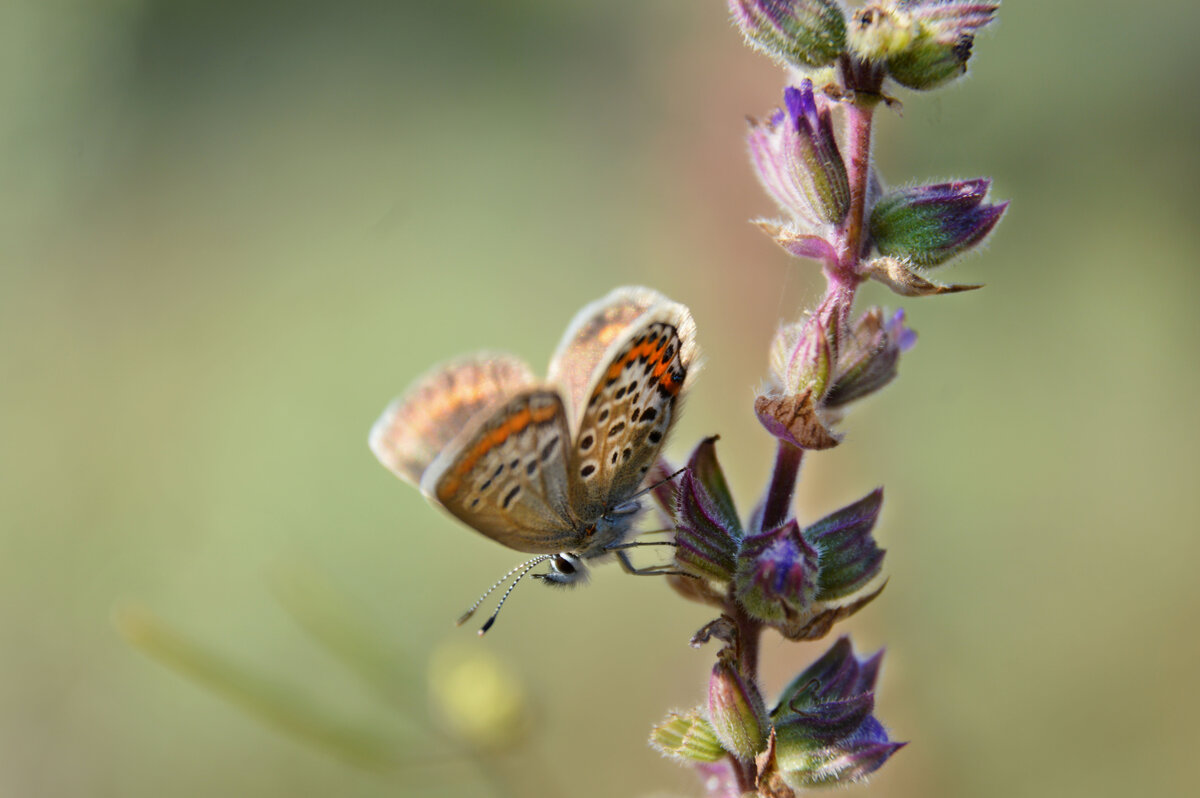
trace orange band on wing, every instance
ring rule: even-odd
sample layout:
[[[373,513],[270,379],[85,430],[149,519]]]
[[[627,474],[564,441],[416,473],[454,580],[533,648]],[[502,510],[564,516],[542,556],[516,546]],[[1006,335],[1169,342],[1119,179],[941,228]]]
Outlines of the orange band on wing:
[[[543,408],[533,409],[526,407],[510,416],[498,427],[482,437],[468,453],[458,462],[450,476],[438,491],[439,499],[444,502],[458,491],[463,477],[473,469],[477,462],[491,450],[507,441],[512,435],[519,434],[531,424],[541,424],[555,417],[557,410],[555,404]]]
[[[663,358],[669,343],[676,338],[672,335],[664,335],[664,337],[653,342],[643,342],[633,347],[622,357],[614,361],[605,374],[606,380],[611,381],[617,379],[628,364],[644,356],[653,368],[652,375],[661,387],[673,396],[678,394],[681,386],[669,368],[669,361]]]

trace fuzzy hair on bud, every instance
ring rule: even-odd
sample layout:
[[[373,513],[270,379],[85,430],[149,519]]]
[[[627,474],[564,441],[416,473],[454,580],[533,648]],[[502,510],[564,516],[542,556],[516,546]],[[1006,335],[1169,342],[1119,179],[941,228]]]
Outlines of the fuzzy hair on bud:
[[[740,30],[750,46],[779,62],[803,68],[823,67],[832,63],[845,51],[846,30],[843,12],[835,0],[729,0],[729,8],[732,21]]]

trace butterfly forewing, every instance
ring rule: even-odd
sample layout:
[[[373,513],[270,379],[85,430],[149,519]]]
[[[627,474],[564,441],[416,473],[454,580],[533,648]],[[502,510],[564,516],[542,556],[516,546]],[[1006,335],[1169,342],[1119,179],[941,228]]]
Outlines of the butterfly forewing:
[[[628,329],[623,337],[610,350],[610,355],[593,376],[588,397],[582,409],[571,461],[571,505],[581,518],[597,518],[633,496],[656,461],[673,421],[694,354],[694,324],[684,307],[665,301],[651,310]]]
[[[587,396],[595,371],[614,342],[651,307],[670,301],[652,289],[637,287],[623,287],[614,290],[604,297],[586,306],[578,312],[568,327],[550,364],[548,380],[563,387],[568,409],[574,413],[573,421],[578,423],[580,410]]]
[[[476,429],[467,431],[430,466],[420,486],[451,513],[485,535],[510,548],[530,553],[556,553],[577,546],[576,525],[569,504],[568,473],[569,431],[563,402],[556,389],[538,388],[518,392]]]
[[[446,445],[478,416],[512,396],[516,391],[533,383],[532,374],[524,362],[512,356],[482,353],[444,364],[418,379],[405,394],[390,405],[373,426],[369,436],[369,446],[380,461],[390,470],[413,485],[419,485],[424,472]]]

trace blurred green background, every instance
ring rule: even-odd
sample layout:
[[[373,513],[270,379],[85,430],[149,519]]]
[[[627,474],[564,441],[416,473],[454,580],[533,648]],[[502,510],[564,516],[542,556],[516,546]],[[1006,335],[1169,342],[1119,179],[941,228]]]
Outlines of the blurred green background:
[[[670,447],[675,458],[712,432],[746,510],[766,477],[772,447],[749,411],[773,328],[816,297],[817,270],[789,259],[745,220],[774,211],[745,162],[742,119],[778,103],[780,73],[741,45],[718,1],[221,2],[184,0],[8,0],[0,14],[0,793],[13,796],[696,795],[693,777],[645,747],[650,724],[701,699],[712,653],[685,645],[710,612],[677,599],[662,583],[600,568],[590,588],[563,594],[523,587],[486,640],[451,625],[459,611],[518,558],[444,518],[377,464],[365,446],[366,430],[387,401],[435,361],[482,347],[515,351],[542,368],[574,310],[618,284],[647,283],[692,306],[707,360]],[[1200,596],[1197,256],[1200,114],[1194,101],[1200,6],[1187,2],[1006,2],[998,24],[980,38],[970,81],[882,115],[876,155],[885,180],[994,176],[994,196],[1014,203],[986,253],[941,276],[989,286],[971,295],[904,302],[921,337],[891,389],[848,419],[846,444],[807,462],[798,512],[811,520],[884,483],[888,494],[879,531],[892,581],[881,599],[846,626],[861,652],[888,645],[878,713],[909,746],[855,796],[1194,796]],[[346,727],[374,729],[404,740],[397,769],[374,773],[271,729],[129,647],[113,629],[113,608],[136,604],[225,659],[270,679]],[[526,687],[533,730],[524,747],[475,768],[424,718],[429,658],[452,642],[497,656]],[[390,686],[404,720],[288,617],[270,575],[308,570],[404,665]],[[764,678],[774,690],[820,651],[767,637]],[[872,286],[865,301],[897,304]]]

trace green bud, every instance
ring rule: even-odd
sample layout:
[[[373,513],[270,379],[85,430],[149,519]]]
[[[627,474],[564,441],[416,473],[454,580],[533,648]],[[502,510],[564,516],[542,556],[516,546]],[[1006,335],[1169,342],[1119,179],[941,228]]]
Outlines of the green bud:
[[[754,683],[741,675],[731,657],[722,655],[712,670],[709,686],[709,716],[712,727],[725,749],[744,761],[753,760],[757,754],[765,748],[767,737],[766,713],[762,697]]]
[[[878,200],[872,210],[869,223],[872,243],[881,254],[901,260],[916,268],[926,268],[938,265],[977,246],[993,229],[1007,208],[1008,202],[995,204],[983,202],[991,185],[987,178],[894,189]],[[927,287],[909,284],[904,276],[889,272],[887,276],[897,285],[918,295],[929,292]]]
[[[783,326],[777,332],[770,349],[770,372],[772,381],[783,393],[794,394],[808,391],[818,398],[823,397],[830,379],[832,354],[829,338],[819,318],[814,316],[803,322]]]
[[[710,723],[701,714],[698,709],[685,714],[671,713],[659,724],[653,728],[650,738],[650,745],[664,755],[681,763],[696,762],[715,762],[727,755]]]
[[[898,8],[891,2],[871,3],[856,11],[849,27],[849,49],[859,60],[870,63],[882,62],[897,54],[904,52],[911,44],[915,36],[915,25],[909,14]]]
[[[973,0],[908,0],[904,5],[904,10],[911,19],[913,35],[905,45],[890,52],[885,60],[889,75],[903,86],[918,90],[933,89],[965,73],[972,52],[975,31],[991,22],[999,4],[977,2]]]
[[[935,88],[965,73],[973,44],[973,35],[965,34],[953,41],[941,41],[924,32],[912,40],[909,46],[887,58],[888,75],[905,87],[917,90],[927,90]]]
[[[835,0],[728,0],[732,19],[744,35],[749,45],[774,59],[800,67],[820,67],[832,64],[846,49],[846,28],[843,13]]]
[[[822,401],[829,386],[835,357],[834,346],[838,332],[834,316],[824,320],[831,328],[827,330],[820,316],[812,316],[806,321],[784,326],[779,329],[771,346],[769,380],[755,400],[755,411],[761,423],[774,436],[800,448],[816,450],[831,448],[839,443],[839,438],[828,427],[820,412]]]

